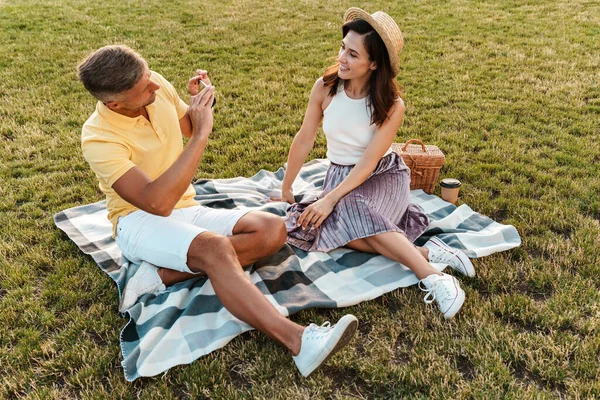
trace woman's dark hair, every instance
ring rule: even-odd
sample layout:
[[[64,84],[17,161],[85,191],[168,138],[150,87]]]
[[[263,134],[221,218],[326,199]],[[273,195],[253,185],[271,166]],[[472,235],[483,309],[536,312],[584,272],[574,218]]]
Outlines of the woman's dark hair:
[[[379,35],[368,22],[360,19],[345,22],[342,29],[344,39],[349,31],[355,32],[363,36],[363,44],[369,56],[370,61],[374,61],[377,67],[373,72],[370,78],[368,92],[367,106],[371,108],[372,112],[371,117],[371,123],[380,126],[387,120],[389,111],[397,98],[399,97],[399,93],[392,70],[387,49],[383,41]],[[325,86],[330,88],[329,95],[334,96],[337,94],[339,83],[341,79],[338,75],[339,66],[339,62],[325,69],[323,77]]]

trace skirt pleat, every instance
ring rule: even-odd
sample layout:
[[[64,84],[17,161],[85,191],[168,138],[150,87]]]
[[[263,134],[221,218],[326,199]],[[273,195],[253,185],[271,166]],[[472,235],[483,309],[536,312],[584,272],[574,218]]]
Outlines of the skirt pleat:
[[[296,223],[302,213],[308,206],[324,196],[340,184],[355,166],[345,166],[331,163],[326,175],[322,194],[314,200],[293,204],[288,208],[285,220],[288,233],[287,242],[291,245],[307,251],[328,251],[341,247],[354,240],[372,236],[386,232],[401,232],[413,243],[424,232],[430,222],[419,205],[410,204],[410,170],[396,153],[391,153],[381,159],[376,168],[366,181],[342,198],[317,230],[310,226],[305,230]]]

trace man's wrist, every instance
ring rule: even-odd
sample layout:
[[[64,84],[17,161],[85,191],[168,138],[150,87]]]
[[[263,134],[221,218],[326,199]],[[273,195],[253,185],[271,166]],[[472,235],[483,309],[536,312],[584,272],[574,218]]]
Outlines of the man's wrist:
[[[208,134],[204,134],[200,132],[193,132],[189,142],[187,143],[202,144],[206,144],[208,140],[209,135]]]

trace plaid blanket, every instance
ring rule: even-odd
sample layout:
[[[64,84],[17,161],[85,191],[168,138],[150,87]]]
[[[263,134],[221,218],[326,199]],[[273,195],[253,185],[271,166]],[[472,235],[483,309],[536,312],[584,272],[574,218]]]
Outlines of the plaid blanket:
[[[179,283],[159,294],[142,296],[137,304],[127,311],[130,319],[121,332],[122,363],[126,379],[132,381],[139,377],[157,375],[176,365],[187,364],[225,345],[238,335],[252,328],[227,312],[216,297],[209,280],[198,278]],[[246,273],[282,315],[287,316],[306,308],[321,307],[326,308],[345,307],[378,297],[387,292],[418,283],[415,275],[405,267],[384,257],[342,249],[326,253],[315,252],[309,253],[285,245],[278,253],[253,265]],[[431,219],[431,225],[418,242],[424,243],[430,236],[436,235],[452,247],[459,248],[471,257],[478,257],[520,246],[520,237],[514,227],[500,224],[475,212],[465,205],[457,207],[423,191],[411,191],[412,202],[420,204]],[[105,201],[66,210],[55,215],[55,224],[68,235],[84,253],[91,255],[101,269],[115,281],[119,290],[119,297],[128,277],[133,276],[139,266],[125,260],[111,235]],[[268,202],[269,196],[278,196],[284,173],[282,168],[275,173],[262,170],[251,178],[201,180],[195,183],[198,201],[203,205],[216,208],[241,209],[249,208],[284,215],[287,203]],[[327,160],[313,160],[304,166],[294,184],[294,191],[297,201],[316,197],[320,191],[328,165]],[[435,265],[440,271],[444,265]]]

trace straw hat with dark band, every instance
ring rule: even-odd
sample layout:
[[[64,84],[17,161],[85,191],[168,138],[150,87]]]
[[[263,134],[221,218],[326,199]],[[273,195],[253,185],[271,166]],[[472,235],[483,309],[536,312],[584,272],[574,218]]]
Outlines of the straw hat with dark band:
[[[344,16],[344,23],[352,20],[361,19],[367,22],[372,26],[382,39],[387,49],[389,56],[391,66],[394,76],[398,75],[400,65],[399,60],[399,54],[402,50],[404,44],[402,34],[397,24],[389,15],[384,12],[380,11],[370,14],[363,10],[358,8],[352,7],[347,10]]]

